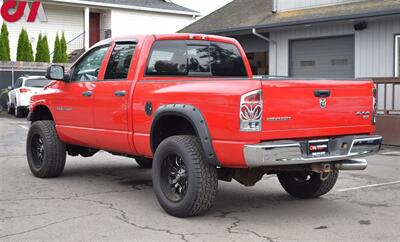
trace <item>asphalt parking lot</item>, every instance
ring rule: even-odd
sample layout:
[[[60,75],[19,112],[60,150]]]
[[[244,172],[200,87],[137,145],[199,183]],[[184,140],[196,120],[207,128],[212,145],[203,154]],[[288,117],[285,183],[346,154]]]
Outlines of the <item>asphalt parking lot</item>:
[[[212,210],[204,216],[186,219],[178,219],[165,214],[158,204],[152,190],[151,172],[138,167],[133,159],[117,157],[101,152],[90,158],[69,158],[62,178],[43,180],[32,177],[27,164],[25,153],[25,139],[29,123],[23,119],[17,119],[2,113],[0,119],[0,241],[97,241],[101,240],[164,241],[280,241],[300,240],[359,241],[399,241],[400,234],[400,148],[384,147],[381,154],[371,157],[368,169],[362,172],[342,172],[333,191],[320,199],[308,200],[296,200],[285,193],[274,176],[265,176],[262,182],[251,188],[246,188],[235,182],[230,183],[220,182],[216,203]]]

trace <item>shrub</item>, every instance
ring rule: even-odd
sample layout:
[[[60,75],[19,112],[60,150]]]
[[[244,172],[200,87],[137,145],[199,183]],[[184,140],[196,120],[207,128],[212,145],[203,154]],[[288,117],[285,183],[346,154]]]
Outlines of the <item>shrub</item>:
[[[34,59],[32,47],[27,31],[24,29],[22,29],[20,35],[19,35],[17,51],[17,61],[25,61],[30,62],[34,61]]]

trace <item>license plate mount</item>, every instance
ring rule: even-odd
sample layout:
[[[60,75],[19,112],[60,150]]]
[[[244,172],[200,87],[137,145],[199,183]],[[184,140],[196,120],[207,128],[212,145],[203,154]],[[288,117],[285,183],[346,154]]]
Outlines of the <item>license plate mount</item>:
[[[308,155],[313,157],[320,156],[324,156],[329,154],[329,140],[311,140],[313,141],[308,141],[307,149],[307,153]]]

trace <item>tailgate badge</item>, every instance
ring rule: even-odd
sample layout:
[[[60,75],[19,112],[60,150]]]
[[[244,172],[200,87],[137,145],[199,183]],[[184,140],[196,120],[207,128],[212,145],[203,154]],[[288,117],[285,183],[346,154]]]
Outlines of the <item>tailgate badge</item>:
[[[327,103],[327,99],[321,99],[319,100],[320,104],[320,108],[324,109],[325,107],[326,109]]]

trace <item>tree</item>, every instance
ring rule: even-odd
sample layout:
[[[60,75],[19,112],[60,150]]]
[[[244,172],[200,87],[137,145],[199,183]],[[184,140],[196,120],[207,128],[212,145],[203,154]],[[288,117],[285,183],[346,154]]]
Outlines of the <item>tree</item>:
[[[50,53],[49,49],[48,40],[46,35],[44,35],[42,39],[42,45],[43,53],[42,62],[46,62],[49,63],[50,61]]]
[[[38,62],[50,62],[50,57],[48,44],[47,37],[48,36],[40,34],[38,42],[37,41],[36,56],[35,61]]]
[[[41,62],[41,56],[42,54],[41,49],[42,45],[41,47],[42,43],[42,34],[40,33],[38,37],[38,39],[36,49],[35,62]]]
[[[58,33],[57,33],[54,46],[53,57],[53,63],[62,63],[63,61],[61,45],[60,40]]]
[[[23,28],[20,33],[18,41],[17,54],[17,61],[25,61],[30,62],[34,61],[34,59],[32,47],[31,43],[29,39],[29,36],[26,30]]]
[[[61,49],[62,55],[62,63],[66,63],[68,62],[67,45],[67,44],[64,32],[62,32],[62,36],[60,42]]]
[[[3,61],[10,61],[11,59],[10,54],[9,39],[9,35],[6,23],[4,21],[3,24],[1,28],[0,41],[0,60]]]

